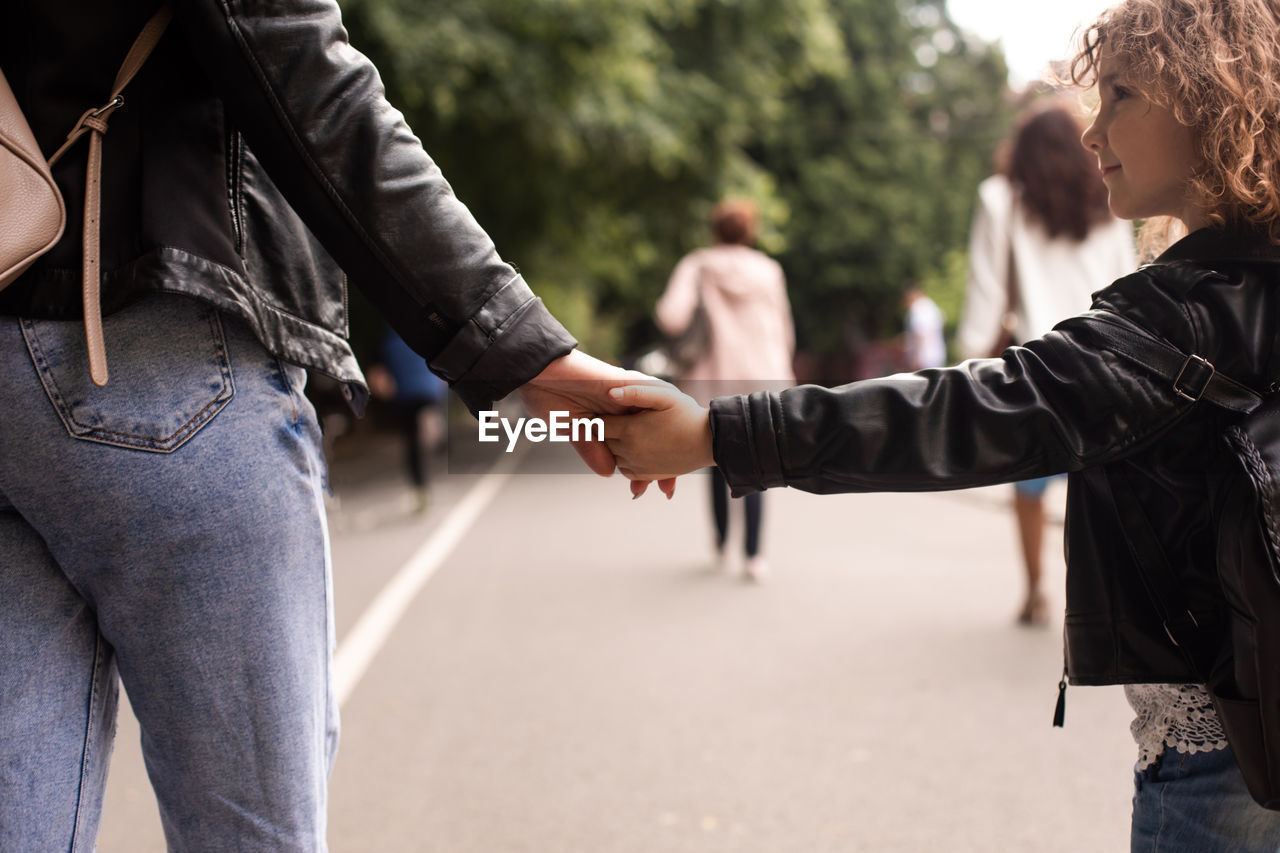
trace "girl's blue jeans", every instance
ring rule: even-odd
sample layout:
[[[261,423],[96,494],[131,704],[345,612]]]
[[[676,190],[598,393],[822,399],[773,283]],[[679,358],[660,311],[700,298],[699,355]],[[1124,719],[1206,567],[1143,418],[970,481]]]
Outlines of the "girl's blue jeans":
[[[82,323],[0,319],[0,851],[92,851],[116,722],[118,684],[122,681],[140,724],[143,751],[170,850],[323,851],[327,777],[337,742],[337,711],[329,685],[333,639],[330,566],[323,500],[324,463],[315,413],[302,393],[306,374],[269,354],[240,322],[185,297],[158,294],[108,317],[105,324],[110,381],[100,389],[88,381]]]
[[[1187,755],[1168,747],[1152,766],[1136,773],[1132,824],[1131,853],[1277,853],[1280,849],[1280,812],[1264,809],[1251,799],[1230,748]]]

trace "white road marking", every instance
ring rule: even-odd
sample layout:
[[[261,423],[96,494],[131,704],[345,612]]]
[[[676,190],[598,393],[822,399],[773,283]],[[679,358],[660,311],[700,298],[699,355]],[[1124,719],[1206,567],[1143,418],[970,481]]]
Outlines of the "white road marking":
[[[339,706],[345,703],[414,599],[503,486],[523,454],[504,454],[451,510],[433,533],[399,570],[362,614],[337,649],[334,662],[334,684]]]

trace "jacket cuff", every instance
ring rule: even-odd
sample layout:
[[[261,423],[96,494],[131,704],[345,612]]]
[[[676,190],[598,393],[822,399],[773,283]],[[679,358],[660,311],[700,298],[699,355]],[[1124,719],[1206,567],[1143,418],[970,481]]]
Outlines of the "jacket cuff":
[[[734,498],[773,487],[786,485],[777,438],[781,433],[781,408],[776,392],[756,392],[752,394],[713,398],[709,407],[714,459],[729,485]]]
[[[473,414],[491,408],[493,404],[538,375],[551,361],[565,355],[577,346],[577,342],[551,314],[518,275],[501,288],[478,309],[430,363],[430,367],[449,383]]]

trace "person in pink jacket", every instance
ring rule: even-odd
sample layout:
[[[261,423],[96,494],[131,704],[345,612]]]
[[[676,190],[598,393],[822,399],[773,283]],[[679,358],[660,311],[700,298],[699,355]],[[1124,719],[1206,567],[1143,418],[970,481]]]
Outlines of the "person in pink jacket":
[[[700,303],[710,332],[709,341],[700,357],[677,380],[688,393],[704,402],[715,396],[763,390],[778,390],[796,382],[792,365],[795,343],[793,321],[782,268],[776,261],[754,248],[758,230],[758,209],[752,201],[732,198],[720,202],[712,212],[711,229],[716,244],[693,251],[679,261],[656,308],[656,323],[664,333],[674,336],[683,333],[694,320]],[[754,494],[742,499],[745,512],[745,576],[749,580],[761,581],[767,568],[760,554],[761,494]],[[711,468],[711,492],[718,561],[724,562],[728,530],[729,500],[727,484],[717,468]]]

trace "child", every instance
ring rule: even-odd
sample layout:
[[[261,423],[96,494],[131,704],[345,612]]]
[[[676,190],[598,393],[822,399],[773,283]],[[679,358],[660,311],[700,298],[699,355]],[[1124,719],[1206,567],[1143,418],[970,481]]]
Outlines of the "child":
[[[1097,293],[1092,312],[1063,322],[1044,336],[994,358],[826,389],[812,386],[714,399],[708,410],[667,387],[631,386],[614,390],[615,398],[638,412],[606,421],[606,439],[637,493],[647,481],[716,463],[737,495],[785,484],[813,492],[952,489],[1068,473],[1066,668],[1072,684],[1122,684],[1138,715],[1133,731],[1140,744],[1133,809],[1133,851],[1280,851],[1280,815],[1252,801],[1200,679],[1167,635],[1142,584],[1119,522],[1094,489],[1098,477],[1129,479],[1182,584],[1192,612],[1221,612],[1224,604],[1215,571],[1215,541],[1208,467],[1230,415],[1177,394],[1171,384],[1112,350],[1097,333],[1105,318],[1204,357],[1222,373],[1264,392],[1280,372],[1280,147],[1280,8],[1274,0],[1124,0],[1089,28],[1072,67],[1073,80],[1099,86],[1100,110],[1081,140],[1096,155],[1114,214],[1127,219],[1161,218],[1189,231],[1155,261]]]

